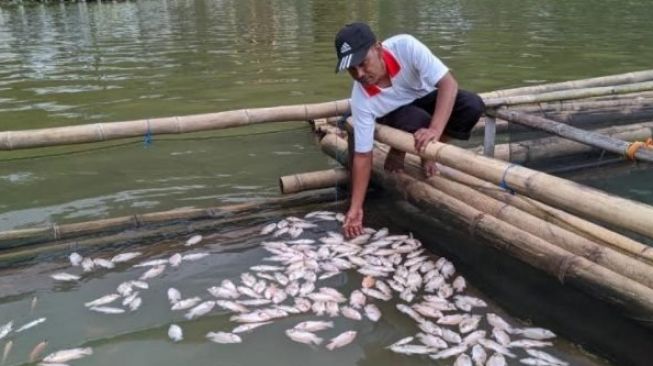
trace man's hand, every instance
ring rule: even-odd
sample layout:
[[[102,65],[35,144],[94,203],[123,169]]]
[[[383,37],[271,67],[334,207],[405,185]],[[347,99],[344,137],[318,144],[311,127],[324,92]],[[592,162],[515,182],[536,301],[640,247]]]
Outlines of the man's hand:
[[[350,208],[345,217],[343,225],[343,231],[347,239],[351,239],[363,234],[363,209],[358,209]]]
[[[391,148],[386,157],[384,165],[384,170],[391,172],[396,172],[403,171],[404,165],[405,152]]]
[[[427,128],[422,128],[414,133],[415,144],[415,148],[418,152],[422,152],[431,141],[438,141],[440,137],[439,133],[433,129]]]
[[[422,158],[421,163],[423,170],[424,175],[428,178],[429,178],[435,175],[438,171],[437,166],[435,161],[429,160]]]

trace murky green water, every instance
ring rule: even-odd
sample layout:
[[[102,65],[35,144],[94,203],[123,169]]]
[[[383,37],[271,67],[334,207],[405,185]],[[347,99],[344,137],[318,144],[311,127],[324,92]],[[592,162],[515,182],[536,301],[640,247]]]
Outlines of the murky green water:
[[[334,75],[333,34],[344,23],[357,19],[368,20],[382,37],[402,32],[415,34],[451,67],[462,87],[476,91],[612,74],[650,68],[653,4],[646,1],[512,1],[449,0],[427,1],[311,1],[307,0],[191,1],[156,0],[115,3],[20,5],[0,4],[0,131],[200,113],[241,108],[324,101],[347,97],[350,82],[345,75]],[[142,140],[0,153],[0,230],[95,219],[181,207],[202,207],[277,195],[277,180],[280,175],[334,166],[316,148],[311,134],[303,123],[289,123],[182,137],[154,136],[153,145],[145,146]],[[54,347],[92,342],[98,355],[74,364],[177,364],[190,361],[230,365],[275,364],[367,364],[428,363],[418,357],[398,357],[380,349],[408,327],[405,319],[396,316],[375,326],[363,326],[357,345],[335,354],[298,347],[279,335],[282,328],[263,329],[242,345],[227,348],[203,343],[203,332],[223,325],[227,316],[219,315],[189,324],[188,342],[171,348],[164,335],[170,318],[156,292],[177,284],[183,292],[196,293],[220,279],[236,275],[260,259],[262,252],[254,247],[225,252],[214,246],[220,253],[197,267],[185,267],[165,278],[144,300],[151,310],[125,316],[126,322],[108,322],[108,318],[85,312],[78,305],[134,274],[129,269],[92,278],[78,288],[53,287],[46,275],[53,268],[65,264],[62,259],[4,273],[0,296],[0,324],[9,319],[27,320],[26,308],[35,290],[41,299],[36,311],[50,318],[47,324],[16,345],[9,364],[20,363],[31,343],[47,337]],[[650,172],[624,173],[612,180],[589,183],[651,203]],[[483,286],[484,294],[524,320],[536,308],[494,293],[496,286]],[[599,363],[562,338],[555,349],[582,364]],[[387,221],[396,209],[383,200],[371,201],[371,210],[385,214],[371,223]],[[544,304],[555,304],[546,292],[533,291],[527,295]],[[461,265],[472,278],[488,269],[473,268],[461,258]],[[438,241],[439,233],[425,230],[422,240]],[[153,254],[172,250],[171,243],[161,243]],[[628,331],[606,336],[628,340]],[[634,364],[621,354],[615,364]],[[346,276],[338,285],[346,288],[351,280]],[[601,354],[601,346],[584,345]],[[572,339],[585,334],[569,333]],[[494,271],[506,271],[498,264]]]

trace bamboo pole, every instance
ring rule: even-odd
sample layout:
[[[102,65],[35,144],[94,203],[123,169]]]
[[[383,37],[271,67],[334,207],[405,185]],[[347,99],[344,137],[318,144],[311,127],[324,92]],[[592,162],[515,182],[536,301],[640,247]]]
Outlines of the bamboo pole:
[[[374,159],[373,179],[384,187],[401,194],[412,203],[426,210],[434,210],[440,215],[445,214],[468,225],[471,233],[479,236],[500,251],[515,257],[558,278],[563,283],[570,283],[586,291],[613,303],[620,305],[632,312],[643,312],[648,315],[653,314],[653,290],[643,285],[579,256],[575,255],[544,240],[492,216],[484,213],[438,190],[403,173],[393,174],[385,174],[380,159]],[[322,141],[322,149],[330,156],[344,155],[338,146],[342,146],[337,137],[329,134]],[[484,240],[475,242],[485,244]]]
[[[508,89],[494,91],[480,94],[483,99],[497,98],[517,95],[534,94],[573,89],[614,85],[641,82],[653,80],[653,70],[645,70],[637,72],[632,72],[607,76],[554,83]]]
[[[279,182],[281,193],[286,194],[296,193],[304,191],[326,188],[347,184],[349,180],[349,173],[344,169],[339,168],[337,169],[332,169],[309,172],[280,177]]]
[[[619,197],[534,170],[497,160],[484,157],[459,147],[438,142],[432,142],[418,155],[458,169],[464,172],[500,185],[504,184],[520,193],[557,207],[582,215],[653,238],[653,207],[637,202]],[[411,134],[377,123],[375,135],[378,140],[400,150],[415,154],[414,140]]]
[[[640,91],[644,91],[653,90],[653,80],[639,83],[614,86],[599,87],[580,89],[575,89],[556,91],[538,94],[510,96],[483,100],[487,108],[493,108],[501,106],[513,105],[561,100],[567,100],[603,96],[608,95],[630,93]]]
[[[59,145],[87,143],[143,136],[147,134],[177,134],[235,127],[267,122],[302,121],[342,114],[349,111],[349,99],[313,104],[282,106],[267,108],[246,109],[205,114],[137,120],[120,122],[102,123],[29,130],[0,132],[0,150],[10,150]]]
[[[234,215],[250,212],[321,203],[335,200],[337,196],[332,190],[309,194],[298,194],[282,197],[271,198],[232,205],[227,205],[205,208],[197,208],[179,209],[141,214],[69,224],[55,224],[44,227],[12,230],[0,232],[0,250],[45,241],[57,241],[86,235],[97,234],[108,231],[134,229],[149,225],[160,224],[177,220],[190,220],[223,218]]]
[[[560,136],[614,153],[625,155],[630,143],[603,135],[595,132],[580,129],[545,118],[534,116],[519,112],[498,109],[498,110],[490,112],[498,117],[505,120],[552,133]],[[634,157],[638,160],[653,162],[653,150],[644,148],[636,151]]]
[[[515,142],[495,145],[494,158],[520,164],[529,163],[535,161],[596,151],[596,148],[582,143],[571,141],[565,138],[557,137],[548,137],[544,138]],[[648,122],[637,124],[611,127],[605,129],[593,130],[592,132],[624,141],[645,140],[650,137],[653,137],[653,122]],[[476,147],[471,150],[477,153],[485,155],[485,145]]]

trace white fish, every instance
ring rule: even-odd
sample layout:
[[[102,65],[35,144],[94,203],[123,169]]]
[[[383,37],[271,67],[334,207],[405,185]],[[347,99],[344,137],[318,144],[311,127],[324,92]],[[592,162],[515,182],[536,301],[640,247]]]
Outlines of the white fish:
[[[480,339],[478,342],[486,348],[494,351],[501,354],[512,358],[517,357],[512,353],[505,347],[496,342],[493,341],[489,339]]]
[[[256,283],[257,282],[256,277],[254,277],[251,273],[247,272],[243,273],[242,273],[240,277],[243,284],[249,287],[253,287]]]
[[[446,341],[450,343],[461,343],[462,339],[458,333],[452,330],[445,328],[441,328],[442,334],[442,338]]]
[[[507,364],[505,358],[502,354],[498,353],[494,353],[487,361],[486,366],[506,366]]]
[[[168,330],[168,337],[174,342],[178,342],[182,340],[183,340],[183,332],[181,327],[175,324],[171,324]]]
[[[35,362],[45,349],[47,347],[48,343],[47,341],[42,341],[37,344],[31,351],[29,355],[29,362]]]
[[[258,265],[250,268],[252,271],[259,272],[273,272],[282,271],[286,269],[284,267],[267,265]]]
[[[132,302],[134,302],[138,297],[140,292],[136,291],[134,292],[123,300],[122,303],[123,306],[131,306]]]
[[[142,255],[142,253],[140,252],[126,252],[128,253],[123,253],[116,255],[110,259],[114,263],[120,263],[129,261],[137,257]]]
[[[362,316],[358,311],[351,307],[345,306],[343,306],[340,310],[343,316],[350,319],[355,320],[361,320]]]
[[[514,332],[524,336],[528,338],[539,340],[554,338],[557,335],[549,330],[542,328],[526,328],[522,329],[518,329]]]
[[[366,298],[364,294],[359,290],[355,290],[351,292],[349,304],[354,308],[360,308],[365,305],[366,301]]]
[[[38,297],[36,296],[35,295],[32,299],[30,307],[30,313],[33,312],[36,306],[38,301]]]
[[[202,235],[194,235],[188,239],[185,244],[185,246],[192,246],[197,244],[201,242],[203,238]]]
[[[452,284],[452,287],[458,292],[463,292],[466,287],[466,283],[465,279],[461,276],[457,276],[454,280]]]
[[[240,293],[236,290],[228,289],[229,288],[219,287],[214,286],[207,289],[207,291],[213,296],[217,298],[222,298],[235,299],[239,297],[240,297]]]
[[[411,355],[414,354],[427,354],[432,353],[436,351],[436,349],[427,346],[410,344],[402,344],[404,345],[392,346],[391,345],[390,350],[396,353]]]
[[[399,340],[387,347],[385,348],[390,348],[394,346],[400,346],[406,344],[407,344],[413,340],[414,338],[413,336],[409,336]]]
[[[87,302],[83,305],[87,307],[92,307],[106,305],[120,298],[120,294],[110,294],[101,297],[92,301],[88,302]]]
[[[61,273],[56,273],[51,275],[50,277],[55,280],[60,281],[76,281],[80,279],[81,277],[77,275],[71,274],[64,272],[59,272]]]
[[[95,265],[94,261],[90,258],[87,257],[82,260],[81,265],[83,269],[84,272],[88,272],[92,271]]]
[[[13,321],[9,321],[9,322],[0,327],[0,339],[2,339],[5,337],[12,331],[13,327]]]
[[[494,328],[498,328],[507,332],[508,333],[513,333],[513,330],[511,326],[504,320],[499,316],[497,314],[491,313],[486,314],[486,315],[488,323],[494,327]]]
[[[462,342],[466,344],[470,345],[478,343],[479,340],[485,338],[487,332],[484,330],[478,330],[469,334],[464,338]]]
[[[46,318],[44,317],[37,319],[22,326],[15,330],[15,333],[19,333],[26,330],[31,328],[42,323],[46,321]]]
[[[115,267],[115,264],[109,260],[104,259],[100,258],[94,258],[93,261],[94,265],[100,267],[107,269],[111,269]]]
[[[202,299],[199,297],[191,297],[193,298],[189,298],[182,300],[180,300],[174,304],[171,308],[171,310],[185,310],[193,307],[200,303]]]
[[[337,317],[339,314],[339,307],[337,303],[332,301],[330,301],[325,303],[326,307],[326,311],[329,316],[332,317]]]
[[[205,301],[191,309],[190,311],[185,314],[185,318],[189,320],[199,317],[208,313],[213,309],[215,305],[215,301]]]
[[[108,314],[121,314],[125,312],[125,310],[120,308],[112,307],[101,306],[99,307],[90,307],[89,310],[101,313]]]
[[[230,317],[230,321],[233,321],[243,323],[256,323],[270,321],[273,317],[262,311],[258,310],[249,313],[245,313],[236,315]]]
[[[310,332],[315,332],[331,328],[333,327],[333,321],[305,321],[295,325],[294,329],[301,331]]]
[[[135,280],[133,280],[129,283],[133,286],[142,289],[148,289],[149,287],[148,283],[143,281]]]
[[[50,354],[43,359],[43,362],[48,363],[66,363],[66,362],[82,358],[89,355],[93,355],[93,348],[87,347],[85,348],[77,348],[58,351]]]
[[[236,327],[232,330],[232,333],[241,333],[250,331],[264,325],[270,324],[273,322],[271,321],[267,321],[263,322],[251,323],[242,324]]]
[[[289,329],[285,331],[285,332],[288,337],[294,341],[299,343],[319,345],[323,340],[323,339],[310,332],[302,331],[294,329]]]
[[[485,363],[487,359],[487,354],[484,348],[479,344],[477,344],[473,346],[472,351],[472,359],[474,362],[476,366],[483,366]]]
[[[498,328],[494,328],[492,332],[492,334],[494,337],[499,343],[500,344],[505,347],[511,342],[510,338],[506,332]]]
[[[152,267],[156,266],[165,265],[169,263],[169,259],[153,259],[155,260],[151,260],[143,262],[134,265],[132,266],[136,268],[141,267]]]
[[[519,347],[523,348],[540,347],[545,347],[554,345],[550,342],[540,341],[538,340],[522,339],[520,340],[512,341],[509,345],[508,347]]]
[[[346,331],[331,339],[329,344],[325,345],[327,349],[331,350],[342,347],[350,343],[356,338],[357,332],[355,331]]]
[[[4,364],[13,346],[13,340],[9,340],[5,345],[2,356],[2,359],[0,360],[0,364]]]
[[[530,355],[536,358],[541,359],[550,363],[556,364],[559,365],[564,366],[568,365],[568,362],[566,362],[555,357],[545,352],[539,350],[531,349],[526,349],[526,352]]]
[[[133,291],[133,283],[130,281],[126,282],[124,282],[119,285],[118,286],[116,290],[120,295],[125,296],[125,297],[130,295]]]
[[[472,366],[472,360],[468,355],[463,353],[458,356],[453,366]]]
[[[533,366],[558,366],[558,364],[554,364],[539,358],[523,358],[519,360],[521,364]]]
[[[257,306],[266,305],[272,303],[272,300],[266,299],[249,299],[245,300],[237,300],[236,302],[239,304],[246,306]]]
[[[222,344],[226,344],[241,343],[242,341],[241,337],[236,334],[224,332],[210,332],[205,336],[213,342]]]
[[[277,228],[277,224],[276,223],[272,223],[263,227],[260,233],[261,235],[265,235],[269,234]]]
[[[142,300],[140,297],[136,297],[135,299],[128,304],[129,307],[132,312],[137,310],[141,305],[142,304]]]
[[[468,346],[463,344],[457,346],[446,349],[443,350],[437,353],[430,355],[429,357],[433,359],[439,359],[448,358],[454,356],[456,356],[463,353],[467,350]]]
[[[180,265],[182,261],[182,255],[179,253],[174,253],[168,260],[169,264],[173,267],[176,267]]]
[[[216,304],[224,309],[229,310],[233,312],[244,313],[249,311],[246,307],[242,305],[232,301],[222,300],[218,300],[217,299]]]
[[[169,300],[171,304],[174,304],[181,300],[181,294],[177,289],[173,288],[169,288],[167,291],[167,295]]]
[[[446,348],[448,347],[447,343],[439,337],[430,334],[418,333],[417,336],[423,344],[433,348],[435,349],[439,349]]]
[[[141,275],[139,279],[142,280],[150,279],[159,276],[165,270],[166,266],[164,265],[159,265],[150,269]]]
[[[482,317],[479,315],[472,315],[467,317],[459,323],[459,329],[461,334],[464,334],[472,331],[476,329],[478,326]]]
[[[375,322],[379,320],[381,317],[381,312],[377,306],[373,304],[369,304],[364,307],[365,314],[368,318],[369,319]]]
[[[81,263],[83,259],[83,257],[77,253],[75,252],[74,252],[70,254],[69,259],[70,262],[72,266],[79,266]]]

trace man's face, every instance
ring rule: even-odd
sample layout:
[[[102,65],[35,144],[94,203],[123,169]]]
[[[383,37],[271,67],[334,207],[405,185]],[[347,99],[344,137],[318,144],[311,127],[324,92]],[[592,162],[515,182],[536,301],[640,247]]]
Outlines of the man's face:
[[[378,43],[370,48],[366,56],[358,66],[354,66],[347,69],[352,78],[364,85],[370,85],[377,84],[383,77],[385,73],[385,65],[382,56],[382,46]]]

